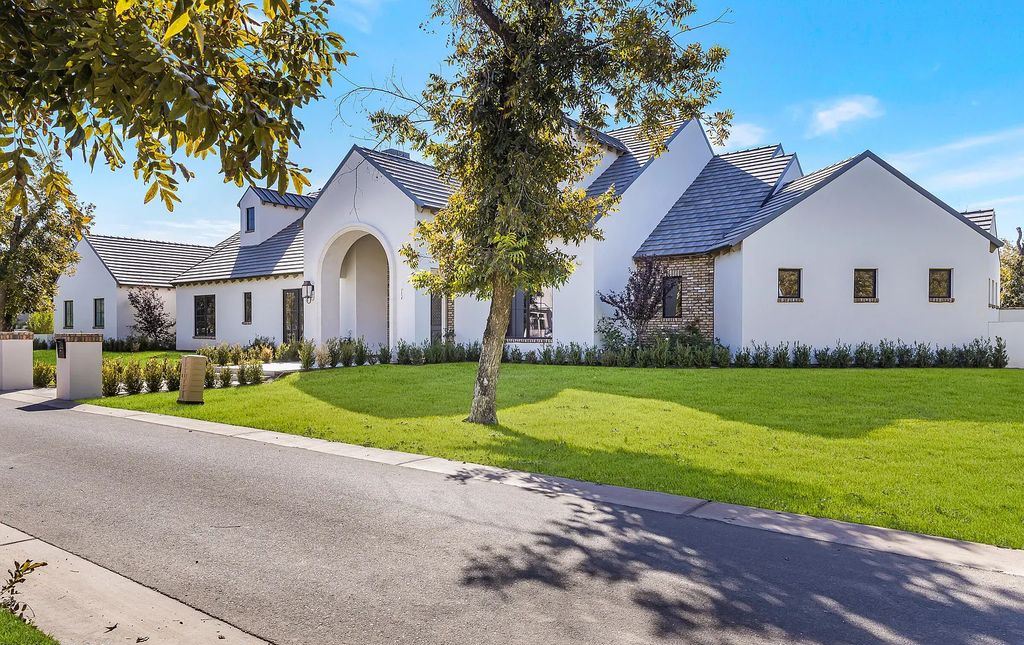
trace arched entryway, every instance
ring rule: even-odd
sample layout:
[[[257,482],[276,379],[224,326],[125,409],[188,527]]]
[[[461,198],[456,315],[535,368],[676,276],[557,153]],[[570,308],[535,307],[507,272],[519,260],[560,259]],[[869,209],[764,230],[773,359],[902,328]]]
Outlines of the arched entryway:
[[[391,344],[391,332],[393,322],[391,314],[391,274],[389,257],[383,245],[375,235],[364,230],[352,230],[339,235],[328,248],[321,264],[320,311],[321,340],[333,337],[362,337],[371,349],[375,349],[380,344]]]

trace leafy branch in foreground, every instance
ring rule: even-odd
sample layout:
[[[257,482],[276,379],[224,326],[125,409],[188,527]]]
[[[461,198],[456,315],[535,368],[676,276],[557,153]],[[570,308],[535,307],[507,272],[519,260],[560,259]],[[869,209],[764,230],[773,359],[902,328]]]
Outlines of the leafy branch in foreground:
[[[81,157],[93,166],[98,158],[113,170],[124,166],[129,155],[135,176],[147,185],[146,202],[157,197],[173,211],[179,178],[189,179],[193,173],[175,155],[197,158],[217,154],[225,180],[240,184],[261,179],[283,191],[291,184],[297,191],[308,185],[307,170],[288,160],[291,145],[297,144],[303,127],[295,111],[322,96],[319,88],[348,57],[343,38],[327,28],[331,0],[265,0],[261,7],[237,0],[58,0],[0,0],[0,187],[8,189],[2,210],[27,209],[30,199],[57,199],[74,209],[69,177],[46,154],[53,151]],[[134,150],[126,153],[125,143],[133,140]]]
[[[8,569],[8,578],[0,589],[0,610],[8,611],[20,619],[29,622],[24,614],[30,609],[28,605],[17,598],[19,591],[16,586],[24,583],[27,575],[39,568],[47,566],[47,562],[34,562],[28,559],[23,562],[14,561],[14,569]]]

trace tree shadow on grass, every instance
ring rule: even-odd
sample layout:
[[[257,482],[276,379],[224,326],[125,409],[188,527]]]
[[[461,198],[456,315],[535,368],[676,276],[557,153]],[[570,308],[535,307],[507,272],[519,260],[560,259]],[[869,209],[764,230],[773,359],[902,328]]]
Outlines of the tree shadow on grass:
[[[461,584],[507,603],[544,595],[544,602],[583,606],[602,602],[608,624],[607,643],[628,637],[646,642],[732,642],[736,640],[837,643],[908,642],[959,644],[1024,642],[1024,591],[1019,578],[997,576],[943,564],[652,511],[566,498],[567,513],[517,543],[466,552]],[[591,490],[573,490],[573,483],[539,476],[524,484],[542,496],[591,495]],[[451,477],[458,482],[482,476],[469,470]],[[613,634],[615,629],[626,632],[643,628],[647,633]],[[617,606],[606,597],[625,599],[625,606]],[[491,480],[501,480],[502,473],[487,472]]]
[[[729,369],[697,370],[505,365],[498,400],[500,410],[547,401],[567,389],[627,397],[641,401],[665,402],[712,414],[726,420],[835,439],[857,438],[899,420],[960,421],[981,424],[1020,423],[1019,416],[1008,406],[993,405],[992,400],[1015,400],[1024,396],[1024,378],[998,370],[752,370]],[[436,417],[462,415],[468,410],[473,389],[474,365],[466,363],[445,365],[368,367],[298,375],[292,382],[297,389],[332,406],[384,419]]]

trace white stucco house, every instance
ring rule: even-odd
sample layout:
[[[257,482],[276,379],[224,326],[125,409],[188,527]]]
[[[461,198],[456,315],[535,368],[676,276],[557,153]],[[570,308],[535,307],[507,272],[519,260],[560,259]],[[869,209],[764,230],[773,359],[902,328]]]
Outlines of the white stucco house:
[[[598,221],[605,238],[568,249],[577,257],[575,273],[564,287],[515,298],[508,335],[509,343],[597,342],[595,326],[608,312],[596,294],[621,289],[636,258],[653,257],[665,265],[664,303],[654,328],[666,332],[693,324],[735,349],[755,342],[799,341],[813,345],[892,339],[950,344],[987,336],[989,323],[996,320],[999,292],[998,247],[994,212],[958,213],[870,151],[806,175],[796,157],[777,145],[715,155],[698,121],[671,123],[666,152],[655,158],[634,127],[596,134],[604,150],[584,188],[595,194],[612,188],[622,197],[619,211]],[[453,189],[433,168],[395,150],[376,151],[354,146],[318,193],[306,197],[250,187],[237,204],[239,231],[213,249],[128,240],[107,243],[119,260],[95,258],[85,252],[77,273],[61,280],[56,321],[60,327],[62,298],[87,303],[120,286],[97,267],[139,261],[132,269],[138,277],[156,269],[151,245],[190,249],[170,252],[181,259],[162,283],[174,297],[180,350],[221,342],[249,342],[258,335],[283,340],[362,336],[369,344],[425,341],[447,336],[463,342],[481,338],[488,304],[469,297],[450,300],[416,290],[409,284],[410,271],[397,254],[418,219],[429,218],[445,204]],[[94,247],[101,236],[90,236],[82,246]],[[107,335],[124,333],[120,320]]]

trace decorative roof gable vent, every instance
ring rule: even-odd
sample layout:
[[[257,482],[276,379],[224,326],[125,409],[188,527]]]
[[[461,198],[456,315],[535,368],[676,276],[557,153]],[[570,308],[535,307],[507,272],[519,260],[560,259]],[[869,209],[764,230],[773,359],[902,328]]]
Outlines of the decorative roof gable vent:
[[[410,153],[408,152],[392,148],[389,148],[382,151],[382,153],[406,159],[410,159]]]

